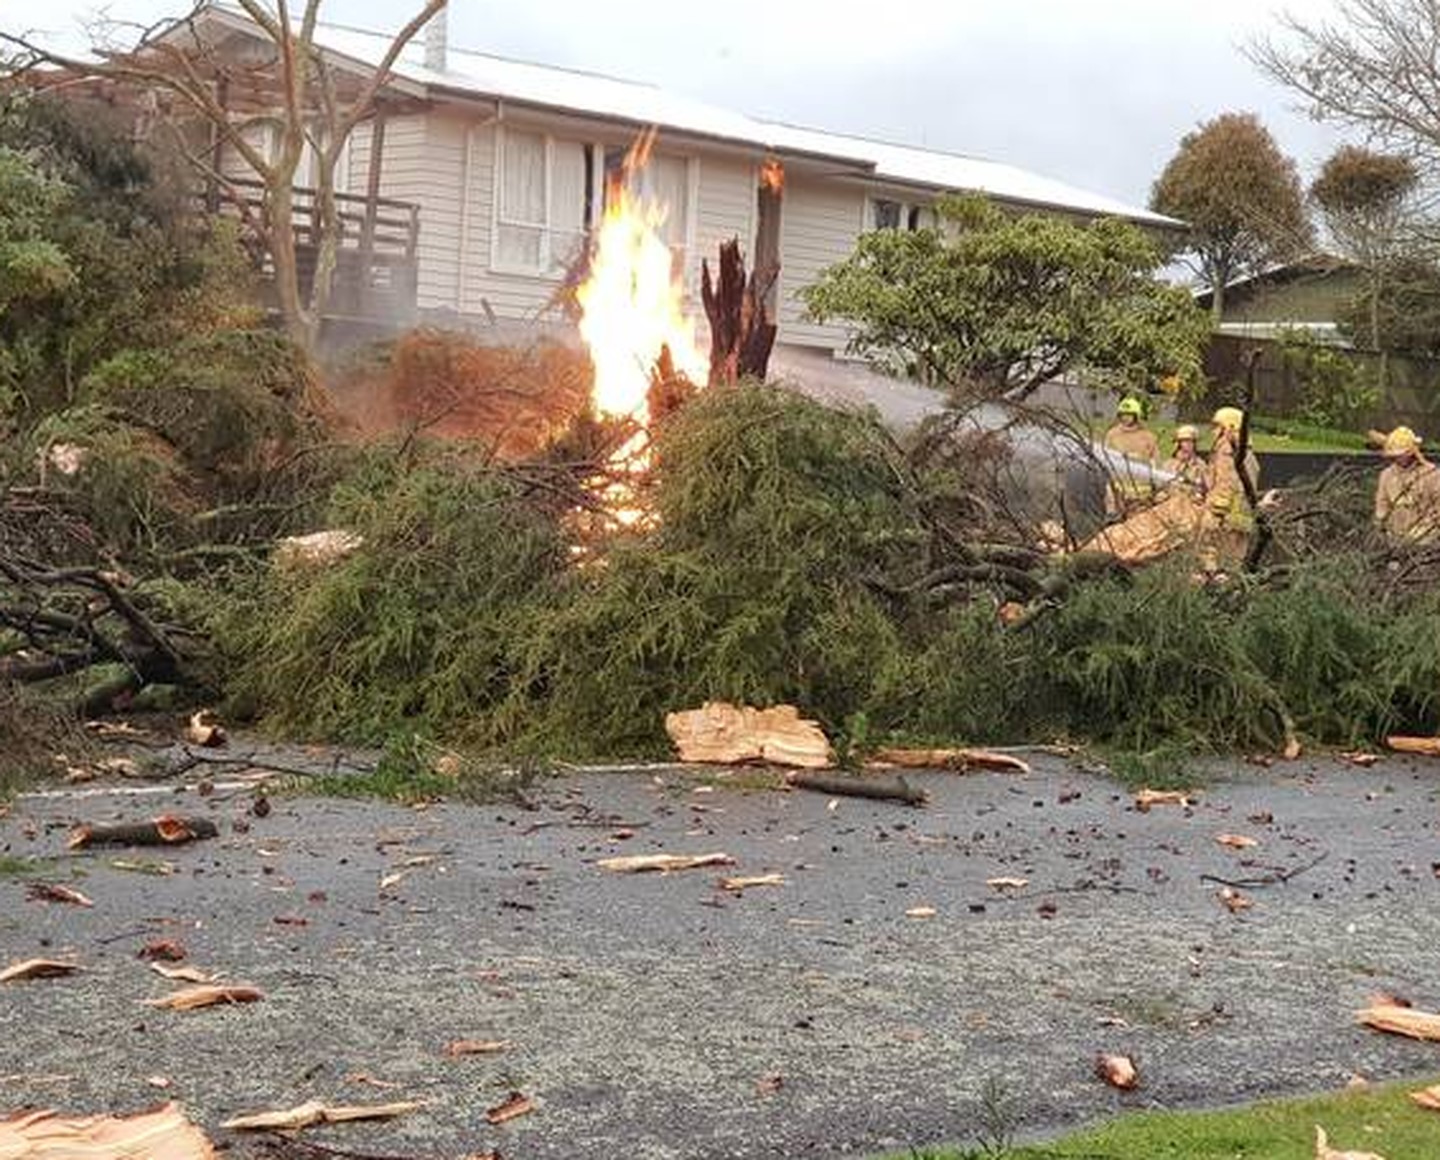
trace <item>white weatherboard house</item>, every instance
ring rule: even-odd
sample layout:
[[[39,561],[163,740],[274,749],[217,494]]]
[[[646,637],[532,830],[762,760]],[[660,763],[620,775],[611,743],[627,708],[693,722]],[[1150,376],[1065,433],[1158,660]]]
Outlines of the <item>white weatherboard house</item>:
[[[780,160],[786,177],[778,227],[781,270],[778,303],[781,343],[837,352],[845,347],[845,329],[809,322],[798,294],[823,269],[851,254],[860,233],[877,227],[916,228],[931,223],[933,200],[946,191],[980,192],[1010,206],[1092,217],[1112,215],[1162,229],[1178,225],[1169,218],[1005,164],[769,122],[671,95],[651,86],[588,73],[508,60],[446,45],[443,12],[400,60],[388,92],[405,102],[354,132],[338,178],[340,190],[363,195],[375,181],[382,196],[418,205],[416,305],[420,310],[488,322],[542,322],[570,263],[602,208],[606,176],[645,127],[658,128],[658,143],[642,180],[671,207],[665,229],[690,293],[697,293],[701,256],[713,258],[720,242],[738,236],[748,254],[758,226],[760,171],[767,158]],[[389,43],[387,35],[328,25],[315,39],[336,61],[358,67],[377,64]],[[244,21],[220,9],[211,11],[237,38],[247,35]],[[376,175],[370,156],[377,134],[383,142]]]

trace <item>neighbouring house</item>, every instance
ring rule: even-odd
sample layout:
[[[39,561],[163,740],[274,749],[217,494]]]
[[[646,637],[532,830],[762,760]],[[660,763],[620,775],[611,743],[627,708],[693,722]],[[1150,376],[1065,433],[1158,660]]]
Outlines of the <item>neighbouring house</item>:
[[[1364,271],[1351,261],[1327,254],[1313,254],[1230,282],[1225,289],[1222,316],[1216,329],[1220,335],[1241,339],[1279,340],[1300,331],[1331,345],[1350,346],[1338,323],[1347,308],[1364,290]],[[1196,293],[1196,303],[1208,310],[1213,302],[1213,291],[1206,290]]]
[[[799,294],[824,268],[850,255],[861,232],[876,228],[915,229],[934,222],[934,200],[947,191],[982,192],[1011,207],[1088,217],[1117,216],[1157,230],[1176,228],[1173,219],[998,162],[763,121],[620,79],[506,59],[449,46],[443,12],[399,60],[375,116],[354,131],[337,177],[353,235],[367,215],[372,236],[377,217],[403,258],[388,272],[366,264],[364,277],[396,280],[418,318],[506,328],[560,322],[553,303],[604,204],[606,180],[641,131],[655,126],[658,142],[640,180],[670,209],[663,227],[688,294],[698,296],[700,262],[725,240],[739,236],[747,251],[760,230],[778,238],[780,277],[775,303],[782,343],[836,354],[846,345],[846,331],[808,320]],[[360,70],[377,65],[390,40],[385,34],[323,25],[315,39],[338,65]],[[239,53],[256,31],[244,16],[217,7],[206,12],[218,43],[230,38]],[[783,167],[783,198],[765,197],[762,175],[777,162]],[[236,154],[223,158],[223,171],[243,180],[244,162]]]

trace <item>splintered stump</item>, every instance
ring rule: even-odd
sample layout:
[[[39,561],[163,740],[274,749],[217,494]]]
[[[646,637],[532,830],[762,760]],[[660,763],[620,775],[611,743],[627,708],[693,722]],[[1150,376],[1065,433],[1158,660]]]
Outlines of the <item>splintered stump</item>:
[[[719,253],[718,278],[712,278],[708,260],[702,261],[702,300],[711,331],[710,385],[731,384],[745,378],[765,379],[778,330],[767,304],[779,273],[778,264],[758,269],[748,278],[737,238],[721,243]]]

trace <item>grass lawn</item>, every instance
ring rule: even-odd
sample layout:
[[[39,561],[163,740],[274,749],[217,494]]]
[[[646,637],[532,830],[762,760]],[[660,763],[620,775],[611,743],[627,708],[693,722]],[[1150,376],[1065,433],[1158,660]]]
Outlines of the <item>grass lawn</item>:
[[[1252,427],[1251,438],[1253,449],[1258,452],[1360,452],[1366,450],[1363,434],[1310,426],[1294,421],[1257,416]],[[1171,455],[1174,447],[1173,433],[1177,423],[1153,419],[1146,424],[1159,438],[1163,456]],[[1102,439],[1114,420],[1100,419],[1091,424],[1093,438]],[[1200,446],[1202,451],[1208,450],[1210,439],[1209,427],[1202,423],[1196,425],[1201,431]]]
[[[1009,1160],[1314,1160],[1316,1124],[1326,1129],[1331,1149],[1378,1153],[1388,1160],[1436,1160],[1440,1155],[1440,1112],[1420,1108],[1409,1099],[1409,1094],[1428,1085],[1426,1080],[1302,1099],[1266,1102],[1226,1111],[1189,1113],[1139,1113],[1118,1118],[1099,1127],[1072,1134],[1046,1146],[1022,1148],[991,1155]],[[912,1153],[913,1160],[968,1160],[982,1153],[944,1150]]]

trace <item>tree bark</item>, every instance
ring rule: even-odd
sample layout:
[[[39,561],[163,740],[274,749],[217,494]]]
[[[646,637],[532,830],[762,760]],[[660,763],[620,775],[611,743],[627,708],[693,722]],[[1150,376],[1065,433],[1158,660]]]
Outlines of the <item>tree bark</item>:
[[[778,330],[765,306],[765,300],[773,286],[779,270],[747,277],[738,238],[720,243],[717,280],[712,278],[708,259],[702,261],[702,299],[711,330],[710,385],[728,385],[749,377],[764,380]]]

